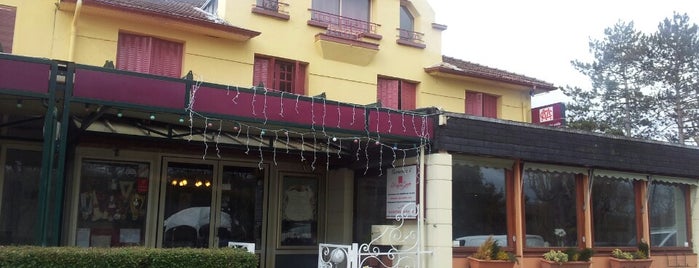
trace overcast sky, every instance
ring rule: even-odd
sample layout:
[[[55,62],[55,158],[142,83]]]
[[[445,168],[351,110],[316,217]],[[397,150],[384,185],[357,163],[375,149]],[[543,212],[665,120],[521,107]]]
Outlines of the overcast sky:
[[[602,39],[604,29],[613,25],[618,21],[633,21],[637,29],[649,33],[654,32],[659,24],[664,18],[671,17],[674,11],[688,14],[692,23],[699,23],[699,0],[597,0],[575,1],[553,0],[497,0],[475,1],[447,0],[428,0],[436,14],[436,22],[447,25],[448,29],[443,34],[442,54],[500,69],[518,73],[550,82],[559,87],[568,85],[589,88],[591,83],[571,66],[570,61],[576,59],[586,61],[592,61],[588,45],[590,38]],[[533,107],[565,100],[561,93],[551,93],[544,96],[536,96],[532,102]]]

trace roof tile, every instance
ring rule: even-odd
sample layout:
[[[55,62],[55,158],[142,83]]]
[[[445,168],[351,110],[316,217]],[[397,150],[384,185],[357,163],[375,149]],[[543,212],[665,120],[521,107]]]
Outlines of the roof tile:
[[[474,76],[506,82],[536,86],[544,90],[552,90],[556,87],[551,83],[545,81],[530,77],[502,70],[466,61],[446,56],[442,57],[443,62],[442,67],[453,70],[468,76]]]

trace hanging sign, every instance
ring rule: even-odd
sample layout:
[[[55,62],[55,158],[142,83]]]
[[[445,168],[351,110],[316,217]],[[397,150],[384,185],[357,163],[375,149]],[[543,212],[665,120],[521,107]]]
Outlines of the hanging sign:
[[[414,165],[408,166],[387,169],[387,184],[386,217],[392,219],[399,215],[403,214],[404,217],[410,219],[416,219],[417,210],[416,212],[417,206],[415,205],[417,200],[417,167]]]

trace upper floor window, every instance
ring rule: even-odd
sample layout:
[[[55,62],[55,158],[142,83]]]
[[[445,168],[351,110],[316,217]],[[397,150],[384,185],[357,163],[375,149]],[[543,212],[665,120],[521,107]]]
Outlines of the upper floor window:
[[[369,21],[370,7],[370,0],[313,0],[312,5],[312,9],[334,14],[359,20],[365,21]]]
[[[117,69],[139,72],[157,75],[173,77],[180,77],[181,75],[183,48],[182,44],[153,37],[130,34],[120,32],[119,36],[117,52],[117,61],[116,65]]]
[[[400,29],[408,31],[414,31],[414,18],[407,6],[401,4],[400,9]],[[401,33],[401,38],[410,38],[408,39],[412,38],[408,36],[404,36],[404,34],[402,30]]]
[[[378,78],[377,85],[377,99],[381,104],[384,107],[403,110],[412,110],[416,108],[416,85],[417,84],[397,79]]]
[[[466,94],[465,113],[471,115],[487,117],[492,118],[497,118],[497,103],[498,97],[496,96],[483,93],[475,92],[471,92],[467,91]]]
[[[256,56],[254,62],[253,85],[257,86],[261,84],[266,88],[296,94],[305,94],[305,88],[306,64],[301,62],[276,58],[261,56]]]
[[[16,13],[16,7],[4,6],[0,5],[0,52],[8,53],[12,53],[15,23]]]

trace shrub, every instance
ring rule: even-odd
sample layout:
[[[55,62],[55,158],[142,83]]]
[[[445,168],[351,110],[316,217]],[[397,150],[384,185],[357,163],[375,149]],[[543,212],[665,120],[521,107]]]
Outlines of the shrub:
[[[190,248],[160,249],[136,247],[114,248],[92,248],[58,247],[12,246],[4,247],[0,246],[0,267],[54,267],[58,268],[79,267],[102,267],[119,268],[124,267],[151,268],[208,267],[222,267],[253,268],[258,266],[257,256],[240,249],[225,248],[221,249],[194,249]]]
[[[471,257],[482,260],[499,260],[517,262],[516,257],[511,253],[504,251],[502,251],[500,246],[497,241],[496,241],[490,236],[481,244],[477,250]]]
[[[642,242],[638,244],[638,250],[632,253],[633,252],[625,252],[617,248],[612,251],[612,255],[614,258],[621,259],[631,260],[636,259],[648,259],[649,257],[649,246],[646,242]]]

